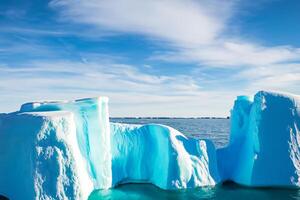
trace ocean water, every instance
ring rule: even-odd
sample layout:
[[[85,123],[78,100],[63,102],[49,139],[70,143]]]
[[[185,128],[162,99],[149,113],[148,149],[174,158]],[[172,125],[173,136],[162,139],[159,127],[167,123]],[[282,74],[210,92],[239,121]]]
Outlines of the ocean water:
[[[228,142],[229,138],[230,120],[226,119],[200,119],[196,118],[194,119],[184,118],[168,119],[170,118],[164,119],[148,119],[122,118],[113,118],[109,121],[114,122],[133,124],[145,124],[154,123],[166,125],[174,128],[178,130],[184,134],[190,137],[205,139],[209,139],[213,141],[217,148],[226,146]]]
[[[221,200],[286,200],[295,199],[300,200],[300,190],[294,189],[270,188],[253,188],[245,187],[232,183],[226,183],[213,187],[209,187],[183,190],[171,191],[162,190],[151,184],[125,184],[109,190],[98,190],[93,192],[90,196],[89,200],[103,200],[101,199],[118,200],[126,199],[133,200],[137,199],[141,200],[160,199],[188,200],[192,199]],[[184,134],[190,137],[206,139],[212,140],[217,148],[223,147],[227,145],[229,138],[230,120],[226,119],[142,119],[120,118],[112,118],[110,122],[115,122],[137,124],[157,123],[170,126],[180,131]]]

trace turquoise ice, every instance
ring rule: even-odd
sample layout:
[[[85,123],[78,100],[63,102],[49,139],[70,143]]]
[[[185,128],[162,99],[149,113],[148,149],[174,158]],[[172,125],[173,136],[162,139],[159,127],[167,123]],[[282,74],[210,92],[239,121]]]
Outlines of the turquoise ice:
[[[85,199],[93,189],[92,182],[87,177],[89,176],[86,169],[86,160],[80,155],[80,151],[76,142],[76,131],[72,113],[57,111],[55,112],[23,113],[18,113],[4,114],[0,116],[0,194],[15,200],[28,199]]]
[[[87,163],[87,167],[95,188],[102,188],[106,189],[111,187],[112,176],[111,171],[111,161],[110,138],[108,107],[108,97],[100,97],[98,98],[90,98],[77,100],[69,102],[45,102],[39,103],[39,102],[23,104],[21,107],[20,112],[50,112],[62,110],[67,111],[73,114],[76,128],[76,136],[78,145],[81,153]]]
[[[211,186],[230,180],[240,184],[251,186],[273,186],[300,187],[300,111],[299,107],[300,97],[295,95],[261,91],[257,93],[253,100],[245,96],[238,97],[231,112],[231,128],[230,142],[226,148],[216,149],[211,141],[207,140],[189,138],[173,128],[158,124],[136,125],[109,123],[108,98],[104,97],[92,98],[66,102],[38,102],[23,104],[19,112],[0,114],[0,194],[15,199],[87,199],[91,192],[96,189],[107,189],[125,183],[151,183],[163,189],[178,189]]]
[[[231,180],[237,183],[250,186],[273,186],[296,187],[300,186],[300,107],[300,97],[296,95],[271,92],[261,91],[254,96],[254,100],[244,96],[238,97],[231,112],[231,129],[230,142],[227,147],[217,151],[218,156],[219,170],[223,180]]]
[[[199,140],[188,138],[178,131],[170,127],[156,124],[140,125],[131,125],[127,124],[111,123],[112,145],[112,163],[113,185],[135,182],[150,183],[154,184],[159,187],[165,189],[193,188],[203,186],[215,186],[220,180],[217,167],[215,147],[211,141],[205,140]]]

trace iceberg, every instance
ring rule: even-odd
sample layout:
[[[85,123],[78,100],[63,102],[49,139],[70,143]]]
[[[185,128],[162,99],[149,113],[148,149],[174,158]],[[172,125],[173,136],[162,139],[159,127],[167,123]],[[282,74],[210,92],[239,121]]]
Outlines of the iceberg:
[[[212,142],[207,140],[199,140],[188,138],[178,131],[170,127],[156,124],[140,125],[131,125],[127,124],[111,123],[112,139],[112,164],[113,184],[114,186],[121,183],[129,183],[136,182],[151,183],[163,189],[169,189],[192,188],[202,186],[213,186],[220,181],[217,167],[216,152]]]
[[[112,176],[111,171],[110,134],[110,130],[108,108],[108,97],[99,97],[97,98],[90,98],[77,100],[68,102],[36,102],[23,104],[21,107],[20,112],[42,112],[57,111],[61,110],[71,112],[74,116],[74,121],[76,128],[76,136],[78,145],[81,153],[87,162],[89,173],[94,184],[95,188],[102,188],[106,189],[111,187]]]
[[[222,149],[217,149],[218,165],[220,175],[223,180],[230,180],[243,185],[252,186],[299,187],[300,185],[300,130],[300,96],[289,94],[261,91],[255,95],[253,100],[245,96],[239,96],[235,102],[231,114],[231,132],[229,145]]]
[[[72,114],[67,112],[57,111],[58,112],[20,113],[2,114],[0,117],[0,194],[12,199],[86,199],[93,188],[91,180],[87,178],[88,174],[84,164],[86,161],[80,156],[79,147],[76,143],[76,136],[74,120]]]
[[[170,127],[154,124],[144,126],[109,123],[108,104],[108,99],[104,97],[61,102],[35,102],[23,104],[18,112],[0,115],[0,143],[1,147],[0,156],[0,194],[14,199],[86,199],[94,189],[107,189],[123,183],[137,182],[154,184],[159,187],[165,189],[191,188],[201,186],[211,186],[219,183],[220,179],[218,173],[215,147],[211,141],[188,138],[178,131]]]
[[[108,109],[108,99],[104,97],[85,99],[67,102],[38,102],[23,104],[19,112],[0,115],[0,144],[1,148],[0,155],[0,194],[8,197],[12,199],[87,199],[90,193],[95,189],[105,189],[111,187],[111,164],[110,137]]]
[[[253,100],[246,96],[239,96],[234,103],[231,113],[231,121],[230,140],[228,146],[216,150],[214,144],[209,140],[189,138],[171,127],[157,124],[138,125],[115,123],[109,123],[108,98],[103,97],[57,102],[36,102],[23,104],[18,112],[0,115],[0,194],[12,199],[87,199],[94,189],[106,189],[126,183],[151,183],[163,189],[176,189],[212,186],[229,180],[246,186],[269,186],[300,187],[300,97],[295,95],[261,91],[254,96]]]

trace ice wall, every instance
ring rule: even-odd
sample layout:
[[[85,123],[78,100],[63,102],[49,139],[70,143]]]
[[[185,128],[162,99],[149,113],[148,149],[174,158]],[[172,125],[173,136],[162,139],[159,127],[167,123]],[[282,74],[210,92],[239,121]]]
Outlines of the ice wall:
[[[76,141],[76,129],[72,113],[64,112],[59,112],[22,113],[0,114],[0,194],[14,200],[25,199],[86,199],[93,189],[93,184],[84,165],[85,161],[80,155],[80,151]]]
[[[110,129],[108,111],[108,99],[104,97],[84,99],[66,102],[39,102],[23,104],[19,112],[0,115],[0,194],[4,195],[12,199],[87,199],[89,194],[95,189],[101,189],[110,188],[112,183],[111,166]]]
[[[300,97],[296,95],[284,94],[261,91],[256,94],[253,101],[247,97],[241,96],[236,99],[231,115],[231,135],[228,147],[217,150],[219,170],[224,180],[232,180],[238,183],[251,186],[300,186],[300,134],[299,130],[300,126]]]
[[[220,180],[217,168],[215,148],[211,141],[203,140],[199,140],[188,138],[173,128],[166,126],[154,124],[144,125],[145,126],[111,123],[112,140],[112,166],[113,184],[114,186],[121,183],[134,182],[152,183],[161,188],[166,189],[192,188],[202,186],[212,186],[218,183]]]
[[[91,98],[65,102],[38,102],[28,103],[21,106],[20,112],[26,112],[30,111],[41,112],[61,110],[68,111],[74,114],[74,121],[75,119],[77,141],[81,153],[85,158],[87,162],[89,173],[94,183],[95,188],[102,189],[110,188],[112,183],[111,164],[110,130],[108,108],[108,98],[104,97],[100,97],[96,98]]]

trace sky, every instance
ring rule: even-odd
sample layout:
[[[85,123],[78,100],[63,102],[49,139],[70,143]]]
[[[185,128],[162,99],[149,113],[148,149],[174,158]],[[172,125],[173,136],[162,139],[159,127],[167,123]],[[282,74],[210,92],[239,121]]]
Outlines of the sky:
[[[154,117],[164,116],[171,117],[228,116],[237,95],[254,95],[257,91],[264,90],[281,91],[300,94],[300,0],[294,0],[156,0],[60,0],[45,1],[35,0],[0,0],[0,112],[10,112],[18,110],[22,103],[27,102],[49,100],[69,100],[88,97],[108,96],[110,116],[115,117]]]

